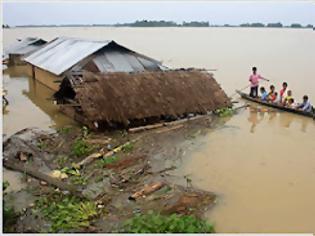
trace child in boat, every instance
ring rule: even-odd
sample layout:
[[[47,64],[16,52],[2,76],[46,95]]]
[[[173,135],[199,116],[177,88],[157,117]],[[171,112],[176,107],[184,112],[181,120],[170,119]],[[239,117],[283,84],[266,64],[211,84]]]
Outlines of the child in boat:
[[[250,85],[251,89],[250,87],[250,96],[254,98],[258,97],[258,92],[259,80],[262,79],[268,81],[270,81],[257,74],[257,69],[258,68],[254,67],[252,69],[252,75],[250,75],[249,80],[251,84]]]
[[[261,96],[261,100],[263,101],[267,101],[268,97],[268,94],[264,87],[262,87],[260,88]]]
[[[280,95],[279,97],[277,92],[275,92],[270,101],[270,102],[275,103],[279,103],[280,101]]]
[[[270,87],[270,92],[268,94],[268,101],[274,101],[275,99],[275,87],[276,86],[272,85]]]
[[[288,85],[286,84],[288,83],[284,82],[283,81],[282,88],[279,93],[280,97],[280,102],[282,102],[284,94],[286,90]]]
[[[287,95],[284,99],[283,102],[284,107],[289,101],[289,100],[293,98],[292,95],[292,91],[290,90],[288,90]]]
[[[296,108],[296,103],[295,105],[294,100],[295,99],[291,98],[287,101],[286,105],[287,107],[292,108]]]
[[[307,112],[311,112],[312,110],[312,105],[310,103],[307,95],[304,95],[303,98],[303,102],[296,107],[297,109]]]

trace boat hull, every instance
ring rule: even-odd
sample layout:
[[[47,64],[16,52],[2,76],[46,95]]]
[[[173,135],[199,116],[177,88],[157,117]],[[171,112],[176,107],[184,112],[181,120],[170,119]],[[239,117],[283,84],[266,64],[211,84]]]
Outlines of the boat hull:
[[[296,114],[308,117],[315,119],[315,113],[310,112],[306,112],[299,110],[294,109],[282,106],[272,103],[262,101],[259,99],[253,98],[251,97],[247,94],[237,90],[236,91],[242,98],[247,100],[253,102],[266,106],[274,108],[280,110]]]

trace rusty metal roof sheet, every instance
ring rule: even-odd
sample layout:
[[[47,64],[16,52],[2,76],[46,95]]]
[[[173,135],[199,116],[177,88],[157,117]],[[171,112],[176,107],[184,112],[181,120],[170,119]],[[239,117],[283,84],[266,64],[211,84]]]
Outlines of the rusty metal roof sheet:
[[[42,48],[24,59],[26,61],[40,68],[50,72],[56,75],[60,75],[69,69],[83,59],[90,55],[109,44],[109,43],[113,41],[94,41],[75,38],[63,37],[58,37],[50,42]]]
[[[10,54],[27,55],[28,54],[35,51],[35,50],[39,49],[42,45],[46,43],[46,41],[40,38],[36,37],[26,37],[26,38],[19,40],[16,42],[10,45],[6,48],[4,49],[4,53],[6,57],[9,53]]]

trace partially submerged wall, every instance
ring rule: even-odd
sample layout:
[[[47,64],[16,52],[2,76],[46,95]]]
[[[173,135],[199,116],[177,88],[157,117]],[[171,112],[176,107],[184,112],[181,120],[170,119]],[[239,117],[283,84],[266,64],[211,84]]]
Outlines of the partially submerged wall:
[[[58,91],[60,84],[63,78],[63,76],[57,76],[47,71],[41,69],[28,63],[27,62],[28,72],[29,76],[30,76],[43,84],[49,88],[55,91]]]
[[[69,75],[61,86],[61,89],[55,95],[59,103],[66,103],[62,107],[67,107],[67,114],[74,118],[73,114],[77,113],[82,118],[83,122],[90,126],[93,124],[98,127],[103,124],[108,124],[112,123],[121,124],[125,126],[133,126],[141,121],[146,122],[150,122],[169,117],[181,117],[186,116],[190,113],[199,114],[204,114],[209,111],[213,111],[219,108],[230,106],[231,102],[225,93],[214,79],[211,74],[197,70],[172,70],[174,71],[154,72],[128,73],[108,73],[98,74],[89,72],[85,72],[80,75]]]

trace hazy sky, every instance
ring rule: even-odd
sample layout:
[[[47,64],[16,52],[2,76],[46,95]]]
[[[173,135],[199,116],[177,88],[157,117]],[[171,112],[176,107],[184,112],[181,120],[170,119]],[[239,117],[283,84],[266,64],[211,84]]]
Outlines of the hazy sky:
[[[107,24],[131,22],[144,19],[151,20],[170,20],[178,22],[195,20],[202,21],[208,21],[212,24],[234,24],[260,22],[264,23],[275,22],[281,22],[287,25],[292,23],[311,24],[315,24],[315,1],[208,1],[133,1],[114,1],[102,2],[98,1],[74,2],[67,1],[43,2],[36,1],[19,2],[5,1],[3,4],[3,13],[4,23],[9,25],[44,24]]]

